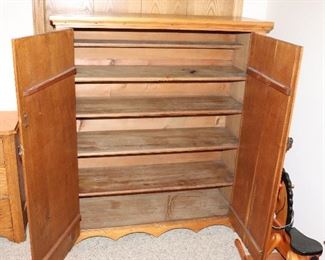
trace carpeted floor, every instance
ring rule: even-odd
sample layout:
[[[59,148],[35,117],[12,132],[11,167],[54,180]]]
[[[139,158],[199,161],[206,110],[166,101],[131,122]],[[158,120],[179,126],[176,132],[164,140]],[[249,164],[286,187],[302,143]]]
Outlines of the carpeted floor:
[[[85,240],[75,246],[66,258],[68,260],[76,259],[81,260],[161,260],[233,260],[240,259],[234,244],[234,239],[238,237],[231,229],[221,226],[214,226],[202,230],[198,233],[183,229],[169,231],[157,238],[151,236],[146,234],[132,234],[115,241],[105,238],[93,238]],[[19,244],[12,243],[5,239],[0,237],[0,260],[20,260],[31,259],[30,254],[29,241]]]

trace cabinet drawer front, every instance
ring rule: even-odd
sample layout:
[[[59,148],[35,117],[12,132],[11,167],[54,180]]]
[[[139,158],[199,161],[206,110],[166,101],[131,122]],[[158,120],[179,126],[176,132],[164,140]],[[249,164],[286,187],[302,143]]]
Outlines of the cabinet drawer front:
[[[3,141],[1,137],[0,140],[0,167],[4,166],[4,154],[3,145]]]
[[[7,179],[6,173],[6,169],[1,167],[0,168],[0,199],[7,198],[8,196]]]
[[[5,199],[7,200],[0,200],[0,232],[1,234],[1,230],[10,229],[12,229],[12,227],[11,212],[10,207],[9,200]]]

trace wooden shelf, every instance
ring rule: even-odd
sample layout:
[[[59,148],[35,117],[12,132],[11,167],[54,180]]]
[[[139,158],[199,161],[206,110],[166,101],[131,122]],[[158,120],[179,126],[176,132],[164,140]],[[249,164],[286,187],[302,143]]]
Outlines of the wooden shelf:
[[[101,156],[139,154],[172,153],[177,152],[208,151],[234,149],[238,148],[238,140],[225,128],[216,127],[218,128],[193,128],[171,129],[146,130],[110,131],[78,132],[78,157]]]
[[[79,189],[81,197],[91,196],[117,195],[169,191],[174,191],[231,186],[233,181],[233,175],[225,166],[221,161],[206,161],[202,162],[172,163],[165,164],[143,165],[116,167],[79,168]]]
[[[81,97],[77,98],[77,118],[112,118],[135,117],[146,117],[169,116],[193,116],[214,115],[241,114],[242,105],[230,96],[192,96],[190,97],[115,97],[111,98],[103,97]]]
[[[218,189],[208,189],[204,190],[197,190],[177,192],[171,192],[114,196],[103,197],[83,198],[80,199],[80,209],[82,218],[81,225],[81,229],[95,229],[144,224],[180,220],[218,216],[225,216],[228,212],[228,204]]]
[[[93,39],[75,39],[74,46],[78,48],[79,47],[94,48],[98,47],[107,48],[177,48],[188,49],[186,48],[195,49],[237,49],[242,47],[242,44],[235,42],[227,42],[207,41],[203,42],[195,41],[168,41],[142,40],[144,41],[136,40],[115,40]]]
[[[108,29],[112,28],[117,29],[158,29],[179,30],[216,31],[239,32],[254,32],[252,31],[267,32],[273,29],[273,22],[255,20],[241,17],[210,16],[190,15],[151,14],[111,14],[106,16],[100,15],[58,15],[50,16],[49,18],[52,24],[58,28],[62,27],[77,28],[97,28]]]
[[[106,66],[82,65],[77,67],[76,83],[114,82],[165,82],[210,81],[238,81],[245,80],[246,76],[245,72],[233,66],[141,66],[143,65],[131,66],[126,65],[120,66]]]

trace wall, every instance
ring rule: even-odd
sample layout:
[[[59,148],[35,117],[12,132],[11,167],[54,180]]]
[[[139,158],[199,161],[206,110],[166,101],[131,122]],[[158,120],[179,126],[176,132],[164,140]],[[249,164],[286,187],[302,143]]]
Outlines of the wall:
[[[267,6],[268,0],[244,0],[243,9],[243,16],[246,17],[264,20],[266,19]]]
[[[324,51],[325,42],[324,37],[324,8],[325,0],[288,0],[284,1],[276,0],[245,0],[244,5],[244,16],[275,21],[276,27],[270,35],[305,46],[296,102],[293,117],[293,122],[290,135],[295,139],[294,148],[288,153],[285,165],[291,176],[296,187],[294,191],[295,196],[294,203],[295,213],[295,225],[307,234],[321,241],[325,240],[325,180],[324,127],[324,102],[325,98],[324,87],[324,74],[325,70]],[[11,46],[10,39],[16,37],[32,34],[32,0],[0,0],[0,29],[1,33],[0,42],[0,110],[16,109],[16,104],[12,65]]]
[[[325,125],[324,123],[325,115],[324,103],[325,97],[325,57],[324,53],[325,39],[325,1],[321,0],[285,0],[252,1],[246,0],[244,6],[244,16],[246,16],[271,20],[275,22],[275,28],[269,35],[304,46],[304,51],[299,82],[290,135],[294,138],[294,144],[293,149],[288,152],[285,163],[286,170],[289,172],[295,186],[294,193],[295,226],[302,230],[305,234],[315,238],[320,242],[325,241],[325,157],[324,149],[325,145],[324,139]],[[263,7],[266,11],[261,18]]]
[[[32,0],[0,0],[0,33],[1,31],[0,41],[0,110],[16,110],[16,100],[14,78],[12,60],[11,39],[28,35],[33,34],[32,9]]]

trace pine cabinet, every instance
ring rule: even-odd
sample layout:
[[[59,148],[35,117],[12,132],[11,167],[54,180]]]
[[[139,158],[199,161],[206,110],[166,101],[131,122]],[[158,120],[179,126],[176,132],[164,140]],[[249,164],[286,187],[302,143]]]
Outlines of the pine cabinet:
[[[105,16],[54,16],[50,18],[55,31],[13,41],[25,182],[33,259],[62,259],[76,241],[95,236],[104,236],[116,239],[133,232],[145,232],[156,236],[174,228],[187,228],[196,231],[208,226],[218,224],[231,227],[238,233],[255,259],[265,259],[264,251],[269,240],[286,145],[301,53],[301,47],[269,37],[264,34],[272,29],[273,24],[241,18],[197,16],[141,15],[128,14]]]
[[[2,111],[0,114],[0,236],[5,237],[14,242],[22,242],[25,238],[26,214],[25,200],[23,188],[23,181],[21,167],[21,160],[19,155],[19,151],[18,124],[18,117],[16,112],[10,111]]]

